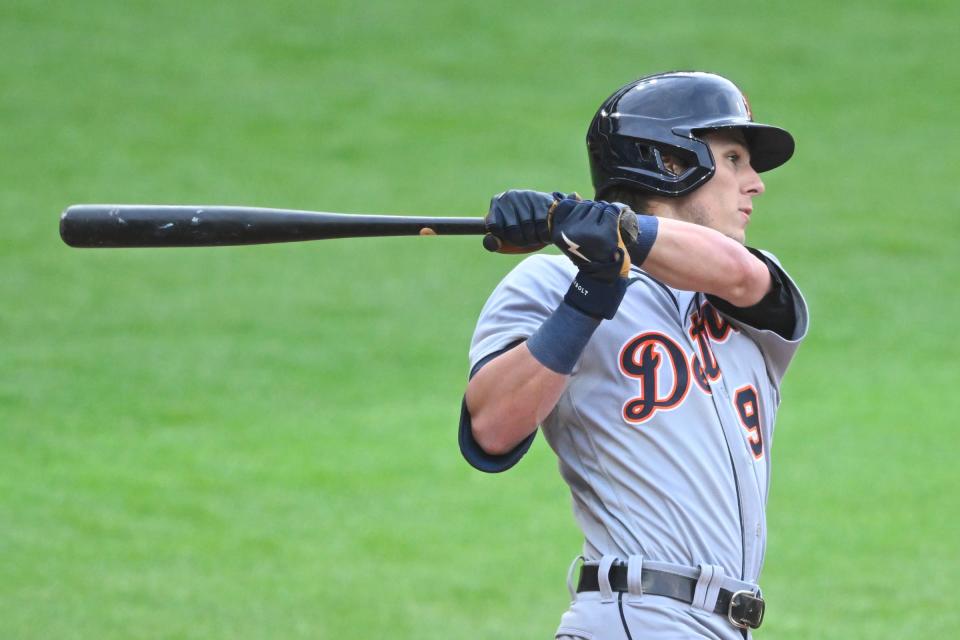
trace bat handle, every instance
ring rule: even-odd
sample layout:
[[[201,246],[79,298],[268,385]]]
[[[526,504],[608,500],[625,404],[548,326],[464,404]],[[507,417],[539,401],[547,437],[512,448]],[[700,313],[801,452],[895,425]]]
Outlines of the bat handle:
[[[487,251],[505,254],[519,254],[536,252],[546,247],[549,243],[521,246],[514,245],[506,242],[502,239],[488,232],[483,239],[483,246]],[[637,215],[628,207],[624,207],[619,217],[619,226],[621,241],[626,247],[635,243],[639,234]],[[548,225],[552,220],[552,207],[548,219]]]

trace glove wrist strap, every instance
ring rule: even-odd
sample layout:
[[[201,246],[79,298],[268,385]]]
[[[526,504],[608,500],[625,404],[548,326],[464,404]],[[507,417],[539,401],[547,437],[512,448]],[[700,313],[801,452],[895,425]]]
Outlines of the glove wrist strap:
[[[628,282],[627,278],[619,277],[613,282],[594,278],[580,270],[573,281],[564,298],[565,302],[585,314],[597,319],[612,319],[620,305],[625,293]]]

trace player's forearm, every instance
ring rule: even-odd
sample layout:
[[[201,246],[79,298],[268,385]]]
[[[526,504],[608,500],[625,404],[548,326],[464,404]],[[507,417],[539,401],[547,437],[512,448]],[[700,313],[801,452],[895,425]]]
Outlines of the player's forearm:
[[[470,414],[474,439],[488,453],[496,455],[507,453],[532,433],[557,403],[567,383],[568,376],[552,371],[544,366],[533,357],[524,343],[485,364],[469,382],[466,393],[466,403]]]
[[[741,244],[708,227],[661,217],[656,240],[641,268],[659,280],[677,289],[710,293],[741,307],[746,307],[758,303],[771,287],[769,270],[763,262],[754,256]]]

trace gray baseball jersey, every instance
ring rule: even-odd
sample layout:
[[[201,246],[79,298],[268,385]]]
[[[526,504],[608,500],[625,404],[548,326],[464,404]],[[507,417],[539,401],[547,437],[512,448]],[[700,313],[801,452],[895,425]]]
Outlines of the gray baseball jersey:
[[[558,404],[540,427],[558,458],[561,473],[571,490],[575,516],[585,536],[583,554],[588,561],[612,554],[624,559],[633,556],[694,567],[702,563],[721,566],[728,576],[755,584],[761,571],[766,538],[765,507],[769,483],[773,425],[780,399],[780,382],[807,328],[807,311],[801,293],[785,273],[780,274],[797,311],[794,335],[787,338],[737,322],[716,310],[702,293],[671,289],[634,267],[632,283],[614,319],[602,322],[582,355]],[[577,269],[564,257],[537,254],[521,262],[496,288],[481,312],[470,350],[471,366],[531,335],[560,303]]]

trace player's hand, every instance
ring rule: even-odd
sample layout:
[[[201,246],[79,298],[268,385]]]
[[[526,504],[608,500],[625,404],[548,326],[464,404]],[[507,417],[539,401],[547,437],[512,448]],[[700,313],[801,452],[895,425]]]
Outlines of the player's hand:
[[[624,221],[632,221],[634,230],[636,226],[635,215],[623,205],[597,201],[581,200],[577,197],[568,197],[559,201],[553,209],[550,216],[551,240],[582,272],[604,282],[614,282],[619,278],[627,275],[630,265],[630,259],[624,245],[621,230],[621,218],[625,211]]]
[[[636,215],[625,206],[598,201],[584,201],[575,196],[562,199],[550,211],[551,238],[553,242],[578,268],[578,272],[564,298],[565,302],[587,315],[597,318],[613,319],[627,289],[630,259],[624,245],[623,234],[627,235],[631,242],[636,238]]]
[[[526,253],[536,251],[550,244],[551,240],[548,225],[549,210],[561,198],[563,194],[550,194],[528,190],[510,190],[493,197],[485,221],[487,233],[483,241],[484,247],[490,251],[504,253]]]

